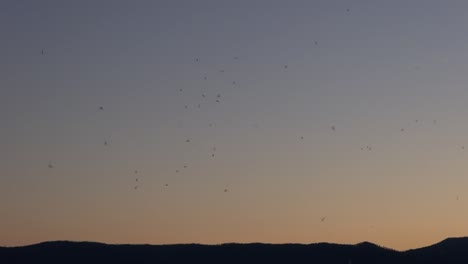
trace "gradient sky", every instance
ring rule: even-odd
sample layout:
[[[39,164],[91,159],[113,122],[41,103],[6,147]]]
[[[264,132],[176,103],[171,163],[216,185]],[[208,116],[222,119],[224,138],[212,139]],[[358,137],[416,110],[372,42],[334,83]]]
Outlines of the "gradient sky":
[[[24,245],[50,240],[82,240],[112,243],[213,243],[236,242],[306,243],[320,242],[355,243],[367,240],[391,248],[406,249],[424,246],[448,237],[468,235],[468,44],[468,3],[464,1],[421,0],[417,1],[251,1],[38,1],[5,0],[0,3],[0,246]]]

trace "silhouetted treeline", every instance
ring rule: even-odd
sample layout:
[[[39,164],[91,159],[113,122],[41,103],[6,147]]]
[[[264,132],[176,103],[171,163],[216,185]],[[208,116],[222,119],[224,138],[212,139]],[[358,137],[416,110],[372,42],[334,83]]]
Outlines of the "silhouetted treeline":
[[[69,242],[65,241],[47,242],[29,246],[17,247],[0,247],[0,263],[85,263],[89,264],[100,263],[233,263],[296,263],[359,264],[384,264],[388,263],[397,264],[413,264],[417,263],[434,264],[468,263],[468,238],[451,238],[434,245],[423,248],[401,252],[381,247],[368,242],[360,243],[356,245],[345,245],[322,243],[305,245],[301,244],[234,244],[212,245],[187,244],[179,245],[111,245],[88,242]]]

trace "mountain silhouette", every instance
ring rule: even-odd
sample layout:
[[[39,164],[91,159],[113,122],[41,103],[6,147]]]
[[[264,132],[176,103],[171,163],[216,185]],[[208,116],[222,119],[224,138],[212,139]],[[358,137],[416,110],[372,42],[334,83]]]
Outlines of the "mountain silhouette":
[[[449,238],[431,246],[405,251],[398,251],[382,247],[369,242],[364,242],[354,245],[333,244],[329,243],[301,244],[265,244],[259,243],[241,244],[233,243],[217,245],[184,244],[170,245],[114,245],[91,242],[54,241],[19,247],[0,247],[0,263],[91,263],[227,263],[296,263],[361,264],[387,263],[410,264],[420,263],[428,264],[439,263],[437,264],[468,263],[468,237],[462,238]]]
[[[468,263],[468,237],[464,237],[460,238],[449,238],[430,246],[417,249],[413,250],[409,250],[405,253],[412,258],[417,260],[419,264],[420,263],[425,263],[429,264],[436,263]]]

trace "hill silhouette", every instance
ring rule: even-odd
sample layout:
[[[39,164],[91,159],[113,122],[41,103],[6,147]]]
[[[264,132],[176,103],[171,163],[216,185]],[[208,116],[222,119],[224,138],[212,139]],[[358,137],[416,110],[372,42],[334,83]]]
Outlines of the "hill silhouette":
[[[391,263],[407,264],[423,263],[427,264],[438,263],[442,264],[459,263],[468,263],[468,255],[466,251],[468,247],[468,237],[462,238],[449,238],[431,246],[405,251],[398,251],[381,247],[369,242],[364,242],[354,245],[333,244],[329,243],[303,244],[264,244],[260,243],[242,244],[235,243],[216,245],[185,244],[171,245],[114,245],[91,242],[54,241],[19,247],[0,247],[0,263],[120,263],[312,263],[345,264],[378,263],[382,264]]]

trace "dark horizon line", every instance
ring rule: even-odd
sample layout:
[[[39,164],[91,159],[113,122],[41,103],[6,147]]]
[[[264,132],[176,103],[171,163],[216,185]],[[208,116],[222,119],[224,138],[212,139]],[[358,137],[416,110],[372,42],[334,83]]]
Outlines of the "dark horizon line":
[[[195,243],[184,243],[162,244],[151,244],[143,243],[145,244],[114,243],[110,243],[91,241],[60,240],[53,240],[40,242],[32,244],[23,245],[17,246],[0,246],[0,248],[10,248],[8,249],[20,248],[33,247],[42,245],[59,244],[96,244],[106,246],[149,246],[160,247],[183,246],[192,246],[215,247],[237,245],[244,246],[255,245],[278,246],[304,246],[325,245],[348,246],[360,246],[377,247],[382,249],[394,251],[403,253],[414,250],[422,249],[434,246],[448,241],[455,240],[468,240],[468,236],[461,237],[449,237],[433,244],[416,248],[412,248],[404,250],[398,250],[374,243],[368,241],[364,241],[353,244],[326,242],[302,243],[296,243],[292,242],[288,243],[277,243],[255,242],[248,242],[244,243],[238,242],[228,242],[215,244]]]

